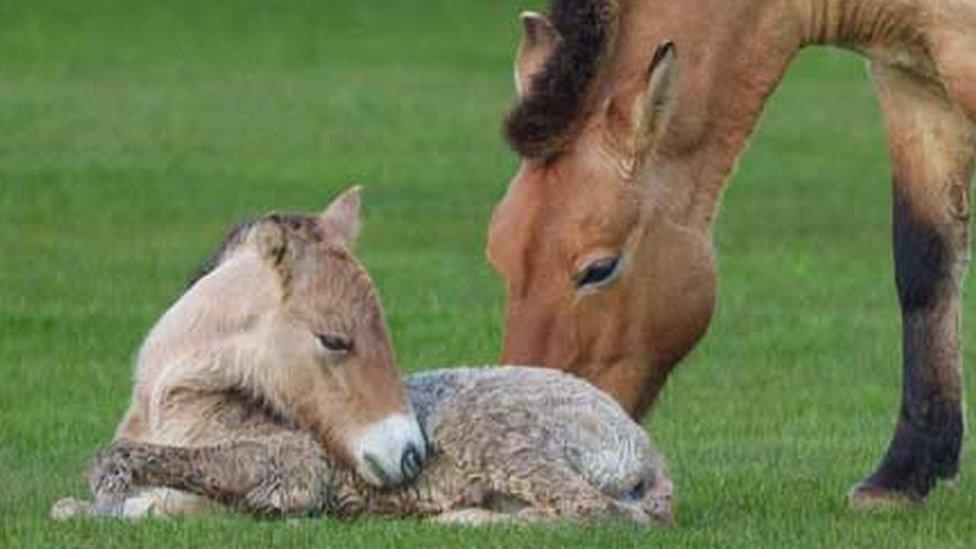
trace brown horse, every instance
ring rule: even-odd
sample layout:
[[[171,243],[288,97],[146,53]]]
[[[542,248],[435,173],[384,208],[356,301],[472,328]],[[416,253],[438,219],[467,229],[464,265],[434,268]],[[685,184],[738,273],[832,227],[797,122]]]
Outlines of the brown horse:
[[[855,506],[921,501],[939,480],[957,475],[963,431],[960,335],[960,284],[969,259],[970,188],[976,143],[976,4],[967,0],[554,0],[550,16],[523,13],[524,36],[515,65],[519,101],[505,123],[509,142],[522,158],[521,166],[491,221],[487,253],[508,284],[508,317],[502,360],[507,363],[535,363],[579,374],[613,395],[636,419],[644,416],[675,365],[706,332],[715,302],[715,272],[710,230],[724,187],[766,101],[797,52],[808,45],[829,43],[867,55],[889,132],[893,165],[895,270],[903,317],[904,389],[898,425],[887,454],[876,471],[852,492]]]

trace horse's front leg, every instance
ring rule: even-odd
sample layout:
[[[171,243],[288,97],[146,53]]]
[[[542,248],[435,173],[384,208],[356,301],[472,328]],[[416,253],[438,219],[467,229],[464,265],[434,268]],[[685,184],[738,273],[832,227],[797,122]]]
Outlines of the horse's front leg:
[[[853,490],[852,503],[857,507],[874,507],[896,503],[920,503],[938,480],[952,478],[958,473],[964,427],[961,340],[961,285],[970,255],[970,190],[976,146],[976,128],[938,84],[899,69],[876,64],[871,68],[887,122],[893,166],[895,272],[903,320],[903,381],[902,402],[896,430],[887,453],[876,472]]]

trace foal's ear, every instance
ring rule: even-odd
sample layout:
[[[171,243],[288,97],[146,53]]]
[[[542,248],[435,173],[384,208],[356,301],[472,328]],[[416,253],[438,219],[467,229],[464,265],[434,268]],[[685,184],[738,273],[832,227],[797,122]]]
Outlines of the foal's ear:
[[[641,78],[636,89],[632,89],[611,101],[609,116],[614,127],[632,139],[633,152],[638,154],[644,152],[653,144],[668,121],[675,93],[677,74],[676,49],[673,42],[665,41],[659,45],[647,70]]]
[[[337,197],[318,217],[319,222],[327,239],[334,241],[345,246],[351,246],[357,237],[360,225],[361,193],[361,186],[353,186]]]
[[[516,55],[515,72],[516,89],[520,97],[529,92],[533,78],[540,71],[559,43],[561,38],[546,16],[532,11],[526,11],[521,13],[519,18],[523,27],[523,36]]]
[[[288,253],[288,240],[284,229],[277,220],[276,214],[272,214],[269,218],[260,220],[252,230],[250,238],[255,244],[262,257],[272,265],[278,266],[284,261],[285,257]]]

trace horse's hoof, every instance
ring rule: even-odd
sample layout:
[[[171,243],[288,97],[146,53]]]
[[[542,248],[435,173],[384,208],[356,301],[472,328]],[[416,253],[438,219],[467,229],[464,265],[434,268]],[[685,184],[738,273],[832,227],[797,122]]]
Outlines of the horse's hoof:
[[[917,495],[878,486],[863,481],[853,488],[849,496],[849,506],[856,511],[882,511],[921,507],[924,503],[923,499]]]
[[[958,472],[953,475],[942,480],[941,485],[952,490],[954,490],[960,486],[962,474]]]

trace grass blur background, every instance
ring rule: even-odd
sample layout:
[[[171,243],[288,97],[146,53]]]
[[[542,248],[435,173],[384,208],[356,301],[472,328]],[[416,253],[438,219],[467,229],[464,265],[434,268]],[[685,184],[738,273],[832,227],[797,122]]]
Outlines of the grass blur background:
[[[52,523],[45,517],[58,497],[85,494],[82,471],[96,449],[108,441],[128,402],[133,354],[145,333],[234,221],[271,210],[315,210],[353,182],[365,185],[366,223],[358,251],[380,287],[401,364],[408,371],[443,365],[494,363],[500,347],[504,291],[482,256],[486,223],[517,162],[500,139],[500,119],[514,97],[510,67],[518,39],[517,12],[543,4],[539,0],[185,1],[150,2],[94,0],[79,2],[0,1],[0,437],[0,544],[73,546],[414,545],[662,545],[967,546],[976,536],[976,487],[970,450],[960,485],[936,491],[925,509],[862,517],[845,509],[845,491],[877,462],[891,434],[900,388],[899,320],[890,265],[890,198],[886,149],[877,108],[861,59],[828,49],[803,53],[772,101],[727,194],[715,232],[721,270],[721,298],[710,336],[674,376],[648,426],[671,466],[678,488],[678,526],[674,530],[642,532],[620,527],[460,530],[407,522],[258,522],[245,517],[144,523],[94,522]],[[973,330],[966,330],[967,362],[975,364]],[[967,298],[966,316],[976,322],[976,306]]]

